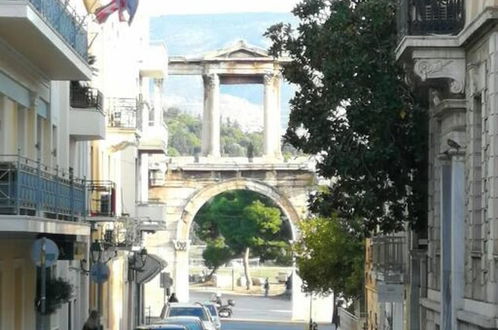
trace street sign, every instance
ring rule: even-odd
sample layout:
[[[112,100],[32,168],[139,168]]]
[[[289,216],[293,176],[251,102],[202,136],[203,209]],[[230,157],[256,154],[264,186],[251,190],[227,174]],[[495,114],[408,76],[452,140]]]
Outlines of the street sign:
[[[45,267],[49,267],[56,263],[58,259],[59,255],[59,250],[55,242],[47,238],[40,238],[35,241],[32,247],[31,253],[31,257],[33,261],[37,266],[41,267],[42,263],[42,251],[44,248],[45,258]]]
[[[96,283],[101,284],[107,281],[109,277],[110,273],[109,267],[106,264],[99,262],[92,265],[90,271],[90,277],[92,281]]]
[[[173,280],[170,275],[170,273],[164,272],[160,274],[160,287],[168,289],[169,288],[173,285]]]

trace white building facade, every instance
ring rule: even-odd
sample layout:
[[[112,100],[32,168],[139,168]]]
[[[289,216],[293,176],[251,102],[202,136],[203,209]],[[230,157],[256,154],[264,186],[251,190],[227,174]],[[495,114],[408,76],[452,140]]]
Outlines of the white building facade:
[[[400,1],[400,39],[396,56],[406,67],[410,82],[420,102],[426,105],[429,111],[429,184],[427,248],[424,262],[420,264],[420,287],[419,320],[409,324],[411,329],[475,330],[480,329],[496,329],[498,325],[498,191],[497,187],[498,163],[497,117],[498,27],[496,19],[498,15],[498,1],[486,0],[453,0],[449,1]]]
[[[0,329],[32,330],[44,324],[46,329],[81,329],[88,314],[88,277],[81,272],[79,260],[86,257],[91,227],[83,222],[86,214],[86,197],[85,180],[89,178],[89,146],[91,140],[104,138],[104,116],[98,111],[96,103],[87,98],[78,104],[71,93],[70,80],[91,80],[91,70],[88,64],[87,43],[87,32],[82,20],[71,7],[71,2],[30,0],[12,1],[0,1]],[[34,241],[41,236],[51,238],[59,246],[59,260],[47,270],[48,279],[61,278],[72,285],[73,291],[68,301],[50,315],[42,318],[37,312],[40,296],[37,292],[40,286],[40,269],[36,268],[31,258],[31,249]]]

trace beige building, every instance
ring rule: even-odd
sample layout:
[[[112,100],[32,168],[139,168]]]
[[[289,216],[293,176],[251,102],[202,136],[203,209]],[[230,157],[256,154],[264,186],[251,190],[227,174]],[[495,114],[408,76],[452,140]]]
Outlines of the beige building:
[[[92,78],[91,87],[100,90],[103,97],[103,110],[106,116],[105,129],[105,140],[95,141],[91,146],[91,172],[93,180],[89,189],[90,216],[88,220],[95,229],[93,240],[99,242],[102,250],[101,259],[109,268],[109,278],[103,284],[91,283],[90,305],[101,312],[103,324],[106,330],[127,330],[145,322],[144,290],[143,285],[162,270],[166,263],[152,254],[148,254],[143,246],[143,240],[147,232],[154,232],[162,228],[163,214],[155,212],[155,207],[148,205],[149,154],[164,155],[167,143],[167,131],[162,119],[162,80],[167,69],[166,49],[162,44],[150,45],[148,38],[148,18],[143,16],[140,7],[132,26],[119,22],[117,15],[113,15],[103,24],[90,23],[89,35],[92,39],[90,51],[96,58],[95,67],[98,73]]]
[[[409,312],[419,317],[404,324],[404,328],[432,330],[436,329],[453,330],[498,329],[498,220],[497,187],[498,163],[497,116],[498,29],[496,18],[498,14],[498,1],[486,0],[413,1],[401,0],[399,14],[400,39],[396,54],[399,61],[406,67],[410,84],[414,89],[420,103],[426,105],[429,111],[429,205],[427,239],[410,240],[410,271],[417,283],[410,291],[417,299],[411,301]],[[414,258],[422,250],[422,258]]]

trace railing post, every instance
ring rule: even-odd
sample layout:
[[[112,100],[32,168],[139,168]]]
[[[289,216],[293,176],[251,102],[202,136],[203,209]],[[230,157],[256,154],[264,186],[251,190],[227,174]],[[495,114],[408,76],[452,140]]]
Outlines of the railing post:
[[[41,168],[41,161],[39,157],[37,160],[37,176],[36,197],[36,215],[39,216],[41,215],[41,211],[42,187]]]
[[[16,215],[20,215],[20,201],[21,175],[21,165],[20,167],[21,162],[20,149],[18,149],[18,153],[17,157],[16,168],[14,173],[12,173],[12,176],[15,180],[15,193]]]
[[[54,180],[55,182],[55,193],[54,206],[56,210],[56,216],[58,219],[58,214],[60,211],[59,202],[58,204],[59,192],[60,185],[59,180],[59,165],[57,164],[55,168],[55,176]]]
[[[71,221],[74,221],[74,183],[73,168],[71,167],[69,167],[69,172],[70,190],[70,209]]]

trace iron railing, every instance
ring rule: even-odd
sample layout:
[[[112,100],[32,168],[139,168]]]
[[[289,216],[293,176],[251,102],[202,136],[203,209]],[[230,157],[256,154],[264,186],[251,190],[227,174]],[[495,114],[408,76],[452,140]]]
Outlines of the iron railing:
[[[74,12],[67,4],[59,0],[28,0],[36,10],[54,30],[58,32],[62,37],[84,60],[88,60],[88,49],[87,32],[83,25],[83,18],[78,18]]]
[[[398,14],[398,31],[400,39],[407,35],[429,35],[433,34],[448,35],[454,35],[461,31],[465,23],[465,4],[464,0],[399,0]]]
[[[116,200],[115,183],[109,180],[101,181],[93,180],[95,181],[87,181],[86,186],[86,191],[87,189],[89,203],[88,208],[88,217],[113,217],[117,214],[115,213],[116,207]]]
[[[95,109],[102,112],[103,110],[103,94],[97,89],[85,86],[81,86],[78,82],[72,82],[70,90],[70,99],[71,107],[75,108],[90,109]]]
[[[141,117],[138,110],[137,100],[133,98],[106,98],[106,113],[108,122],[108,126],[112,127],[125,128],[131,129],[132,128],[137,128],[141,127],[140,119]]]
[[[373,246],[373,261],[374,271],[386,275],[403,274],[405,270],[406,259],[405,252],[406,242],[405,237],[399,236],[382,236],[372,238]]]
[[[85,214],[85,206],[86,202],[84,181],[74,177],[71,171],[63,171],[56,168],[50,168],[37,161],[16,155],[0,155],[0,214],[42,216],[64,220],[74,220]]]

